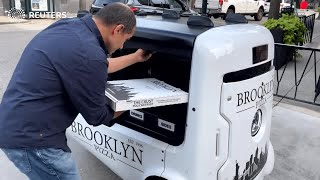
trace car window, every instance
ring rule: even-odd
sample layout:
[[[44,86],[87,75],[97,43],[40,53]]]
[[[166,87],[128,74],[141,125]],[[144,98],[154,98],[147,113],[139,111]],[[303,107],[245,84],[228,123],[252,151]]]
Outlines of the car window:
[[[152,0],[150,1],[154,4],[169,4],[169,1],[167,0]]]
[[[151,5],[151,1],[149,0],[137,0],[140,4],[144,5],[149,6]]]
[[[170,3],[171,8],[177,9],[181,9],[182,11],[182,7],[181,6],[177,1],[173,0],[169,0],[169,5]]]
[[[159,7],[168,8],[172,9],[172,8],[180,10],[182,10],[182,8],[180,4],[174,0],[136,0],[141,4],[147,6]]]
[[[104,4],[107,4],[115,2],[120,2],[125,3],[126,0],[94,0],[93,4],[97,6],[104,6]]]
[[[161,4],[169,4],[169,1],[167,0],[138,0],[139,3],[143,5],[149,6],[153,6]]]

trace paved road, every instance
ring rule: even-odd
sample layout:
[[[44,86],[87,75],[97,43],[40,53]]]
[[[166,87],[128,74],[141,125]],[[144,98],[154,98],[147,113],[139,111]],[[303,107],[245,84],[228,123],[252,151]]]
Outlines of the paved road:
[[[275,168],[271,175],[265,179],[270,180],[319,180],[320,176],[318,168],[320,163],[320,159],[318,153],[320,150],[320,134],[318,130],[320,129],[320,114],[312,111],[307,111],[303,109],[290,106],[291,107],[276,107],[274,110],[271,137],[275,150],[276,156]],[[44,23],[16,25],[0,25],[0,100],[18,60],[25,46],[40,29],[46,27],[47,23],[43,22]],[[117,176],[93,156],[73,141],[71,139],[69,143],[80,170],[83,180],[118,180],[121,179]],[[25,176],[18,172],[0,150],[0,180],[6,180],[10,179],[25,180]],[[306,115],[305,113],[313,115]]]

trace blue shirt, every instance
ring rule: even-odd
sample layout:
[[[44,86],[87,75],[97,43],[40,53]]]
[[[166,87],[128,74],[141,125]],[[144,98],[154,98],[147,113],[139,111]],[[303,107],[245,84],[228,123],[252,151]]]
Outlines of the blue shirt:
[[[66,151],[71,151],[68,147],[65,132],[79,113],[83,116],[90,125],[97,126],[103,124],[110,126],[114,123],[112,119],[114,112],[106,103],[105,90],[105,86],[107,79],[107,70],[108,66],[107,57],[108,53],[100,33],[91,16],[87,15],[81,19],[77,18],[58,21],[47,28],[35,36],[26,47],[18,63],[3,97],[0,107],[0,148],[25,148],[31,147],[38,148],[60,148]]]

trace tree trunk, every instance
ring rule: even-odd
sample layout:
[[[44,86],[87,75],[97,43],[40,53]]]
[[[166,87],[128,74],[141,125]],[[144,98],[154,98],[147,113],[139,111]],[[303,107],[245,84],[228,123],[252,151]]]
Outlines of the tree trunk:
[[[281,0],[271,0],[270,4],[270,8],[269,12],[268,19],[279,19],[279,14],[280,16],[279,10],[280,12],[280,4]]]
[[[294,1],[296,4],[295,8],[298,9],[300,9],[300,1],[298,0],[294,0]]]
[[[86,0],[79,0],[79,10],[86,10]]]

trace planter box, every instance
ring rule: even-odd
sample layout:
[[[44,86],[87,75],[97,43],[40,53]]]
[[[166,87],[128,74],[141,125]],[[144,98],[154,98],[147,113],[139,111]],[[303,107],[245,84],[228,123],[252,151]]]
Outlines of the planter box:
[[[292,60],[293,60],[294,50],[293,48],[282,46],[275,46],[274,58],[274,62],[275,70],[279,70],[282,67],[288,62]],[[275,43],[283,43],[283,36],[284,34],[282,29],[272,29],[274,30],[270,30],[274,38]]]

